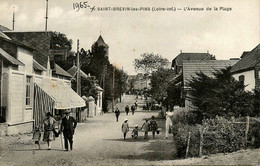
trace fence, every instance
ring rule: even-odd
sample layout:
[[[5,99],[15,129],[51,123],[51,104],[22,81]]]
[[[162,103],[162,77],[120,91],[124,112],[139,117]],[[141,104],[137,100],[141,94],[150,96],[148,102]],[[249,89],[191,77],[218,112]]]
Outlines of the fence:
[[[244,145],[247,146],[248,142],[248,136],[250,127],[250,123],[251,124],[259,123],[260,121],[259,119],[247,116],[245,122],[237,121],[234,120],[234,119],[228,122],[229,124],[234,125],[244,125]],[[198,151],[198,156],[201,157],[203,153],[204,140],[205,140],[204,136],[208,134],[203,125],[200,125],[198,126],[199,134],[197,142],[199,142]],[[191,141],[191,132],[189,131],[187,135],[186,145],[186,153],[185,157],[187,157],[189,156]],[[213,138],[211,139],[215,139],[217,138]],[[223,137],[222,139],[224,139]]]

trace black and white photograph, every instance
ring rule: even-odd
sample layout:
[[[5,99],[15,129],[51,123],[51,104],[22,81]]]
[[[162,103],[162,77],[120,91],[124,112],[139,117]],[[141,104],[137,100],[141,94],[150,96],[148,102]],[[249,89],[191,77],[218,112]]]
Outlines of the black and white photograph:
[[[156,165],[260,165],[260,0],[254,0],[0,0],[0,162],[1,166],[128,166],[141,165],[145,166]]]

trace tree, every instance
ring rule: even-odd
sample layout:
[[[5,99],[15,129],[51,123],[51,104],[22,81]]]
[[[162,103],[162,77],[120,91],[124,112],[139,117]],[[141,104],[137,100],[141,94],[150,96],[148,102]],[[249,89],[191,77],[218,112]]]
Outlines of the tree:
[[[161,55],[152,53],[145,53],[141,55],[141,59],[135,59],[133,63],[134,63],[135,69],[138,71],[143,71],[143,72],[151,74],[154,71],[159,69],[160,68],[164,67],[169,62],[168,59],[162,57]]]
[[[67,38],[68,37],[64,34],[59,32],[55,32],[53,33],[52,34],[51,49],[65,49],[69,51],[72,49],[72,40]]]
[[[167,89],[169,85],[173,79],[175,75],[172,69],[167,69],[161,68],[156,71],[152,72],[151,77],[151,92],[153,99],[158,100],[156,101],[160,102],[162,101],[165,96],[166,98],[167,93]]]
[[[244,91],[244,85],[237,81],[233,78],[230,72],[231,67],[227,67],[229,68],[223,69],[213,72],[213,77],[210,77],[201,72],[197,73],[195,77],[194,77],[187,83],[190,88],[187,93],[188,93],[188,100],[190,100],[195,107],[194,113],[196,117],[198,123],[201,123],[203,118],[214,118],[216,115],[221,116],[229,117],[236,116],[240,116],[251,115],[254,113],[252,101],[253,97],[252,93]]]

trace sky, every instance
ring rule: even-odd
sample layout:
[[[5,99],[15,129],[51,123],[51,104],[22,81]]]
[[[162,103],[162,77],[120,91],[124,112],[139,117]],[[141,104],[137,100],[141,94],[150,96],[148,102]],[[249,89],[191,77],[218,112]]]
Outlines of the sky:
[[[86,50],[90,49],[92,44],[96,41],[101,33],[104,40],[109,46],[109,61],[130,74],[136,74],[133,64],[134,58],[139,58],[142,53],[152,53],[159,54],[171,61],[181,52],[208,52],[216,56],[217,60],[223,60],[233,58],[239,58],[243,51],[250,51],[260,43],[260,0],[89,0],[85,1],[75,0],[49,0],[48,25],[48,30],[60,32],[66,34],[68,38],[73,39],[73,50],[76,51],[76,42],[78,38],[80,42],[80,47]],[[0,0],[0,24],[11,29],[12,29],[13,6],[15,8],[15,31],[45,31],[46,0]],[[132,7],[136,8],[145,7],[150,7],[150,11],[97,11],[97,7]],[[91,12],[91,8],[82,8],[78,11],[72,7],[81,2],[86,2],[91,7],[95,7],[95,11]],[[158,8],[174,7],[182,9],[177,11],[151,11],[153,7]],[[220,9],[220,7],[228,8],[232,8],[231,11],[213,11],[214,7]],[[183,11],[188,8],[204,8],[204,11]],[[213,9],[210,11],[206,11],[207,6]]]

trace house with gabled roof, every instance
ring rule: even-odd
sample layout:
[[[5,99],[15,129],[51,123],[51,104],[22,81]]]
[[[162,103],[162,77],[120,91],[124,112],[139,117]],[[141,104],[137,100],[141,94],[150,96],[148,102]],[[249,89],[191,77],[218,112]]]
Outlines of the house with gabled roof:
[[[70,82],[71,75],[58,66],[56,66],[55,73],[51,71],[49,57],[46,58],[46,62],[43,61],[39,62],[34,58],[39,56],[39,50],[31,45],[22,43],[3,33],[4,35],[0,35],[0,80],[1,84],[0,89],[0,95],[1,99],[0,104],[0,135],[5,135],[32,132],[34,126],[41,126],[43,118],[45,118],[45,113],[50,112],[54,115],[61,115],[62,110],[86,106],[84,100],[71,89]],[[41,63],[45,63],[44,67]]]
[[[185,106],[187,110],[193,110],[194,108],[194,107],[191,102],[190,98],[192,98],[189,93],[189,89],[188,82],[193,78],[197,76],[196,74],[197,72],[201,72],[210,77],[213,77],[213,72],[215,72],[217,70],[223,69],[233,65],[239,61],[237,60],[183,60],[183,76],[184,92]]]
[[[71,79],[71,75],[64,70],[57,64],[56,65],[55,60],[56,56],[60,56],[62,54],[68,54],[68,50],[57,50],[57,49],[53,47],[53,38],[54,32],[50,31],[30,31],[26,32],[8,31],[3,31],[3,33],[13,40],[11,41],[16,41],[22,43],[27,46],[29,46],[35,49],[34,54],[34,59],[40,64],[44,67],[47,68],[48,57],[49,59],[52,72],[51,73],[53,77],[65,79],[69,80]]]
[[[232,67],[231,72],[234,78],[239,81],[246,85],[245,90],[252,91],[255,89],[260,89],[260,45],[259,43],[256,47],[249,52],[244,52],[241,57],[241,60],[240,60]]]
[[[181,51],[180,54],[177,55],[172,61],[172,68],[174,69],[175,73],[176,74],[180,74],[178,73],[182,72],[183,62],[183,60],[215,60],[215,57],[212,55],[208,53],[185,53]]]

